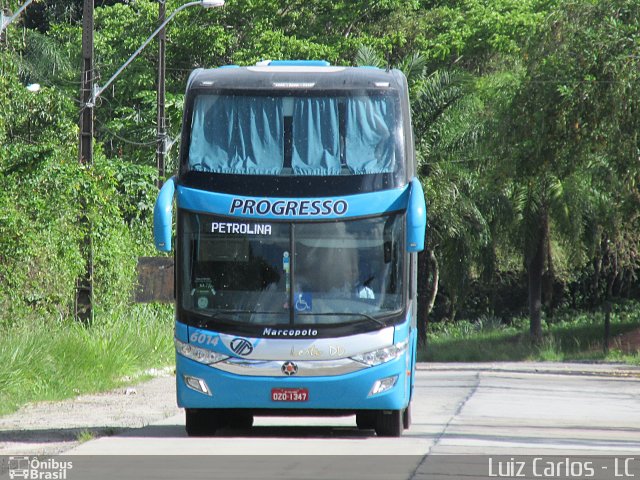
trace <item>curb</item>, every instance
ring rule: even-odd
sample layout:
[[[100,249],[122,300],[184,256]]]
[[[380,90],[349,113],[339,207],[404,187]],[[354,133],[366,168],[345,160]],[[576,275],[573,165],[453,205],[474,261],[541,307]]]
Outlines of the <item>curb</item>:
[[[606,377],[640,379],[640,368],[632,365],[620,364],[556,363],[546,363],[538,362],[532,363],[524,362],[520,363],[514,362],[466,363],[429,363],[422,362],[415,365],[418,371],[457,371],[462,372],[466,371],[475,372],[496,372],[532,374],[544,374],[578,376]]]

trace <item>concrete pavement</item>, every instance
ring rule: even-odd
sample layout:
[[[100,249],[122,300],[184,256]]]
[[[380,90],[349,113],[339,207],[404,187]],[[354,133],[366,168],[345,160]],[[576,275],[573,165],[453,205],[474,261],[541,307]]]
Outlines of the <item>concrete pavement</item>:
[[[72,454],[201,454],[244,455],[248,453],[272,455],[335,455],[520,454],[631,454],[640,452],[640,367],[579,364],[515,364],[421,364],[417,371],[412,427],[399,439],[377,438],[373,432],[356,430],[354,417],[336,418],[257,418],[254,428],[245,431],[223,430],[215,437],[202,439],[185,437],[183,414],[177,415],[141,429],[132,429],[122,434],[85,443],[68,452]]]

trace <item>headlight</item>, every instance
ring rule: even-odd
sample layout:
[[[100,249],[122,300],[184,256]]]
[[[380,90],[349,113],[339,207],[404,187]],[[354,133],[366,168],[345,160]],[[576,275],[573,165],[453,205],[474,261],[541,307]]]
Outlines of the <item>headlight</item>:
[[[228,356],[206,349],[194,346],[188,343],[185,343],[177,339],[174,339],[174,343],[176,348],[177,353],[197,362],[209,365],[229,358]]]
[[[384,348],[351,357],[351,359],[362,363],[369,366],[376,366],[388,362],[397,358],[406,351],[408,344],[408,340]]]

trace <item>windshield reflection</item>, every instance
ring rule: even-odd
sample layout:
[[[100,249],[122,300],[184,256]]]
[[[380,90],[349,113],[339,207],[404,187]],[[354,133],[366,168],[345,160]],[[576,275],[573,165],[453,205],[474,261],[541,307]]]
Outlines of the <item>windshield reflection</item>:
[[[402,306],[402,215],[396,214],[373,218],[332,222],[287,223],[243,221],[186,212],[181,217],[181,237],[180,260],[183,265],[179,300],[184,309],[212,318],[249,324],[270,325],[294,324],[298,325],[347,323],[374,320],[399,311]]]

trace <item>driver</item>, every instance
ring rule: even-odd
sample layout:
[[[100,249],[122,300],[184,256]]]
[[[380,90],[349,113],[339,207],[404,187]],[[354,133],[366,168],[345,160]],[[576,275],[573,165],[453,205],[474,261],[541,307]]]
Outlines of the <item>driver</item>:
[[[300,251],[296,255],[297,259],[296,266],[296,295],[299,296],[299,292],[315,292],[328,294],[327,296],[335,298],[354,298],[371,300],[375,299],[375,294],[369,285],[373,277],[362,279],[362,272],[358,265],[357,254],[351,249],[343,247],[333,248],[311,247],[304,252]]]

